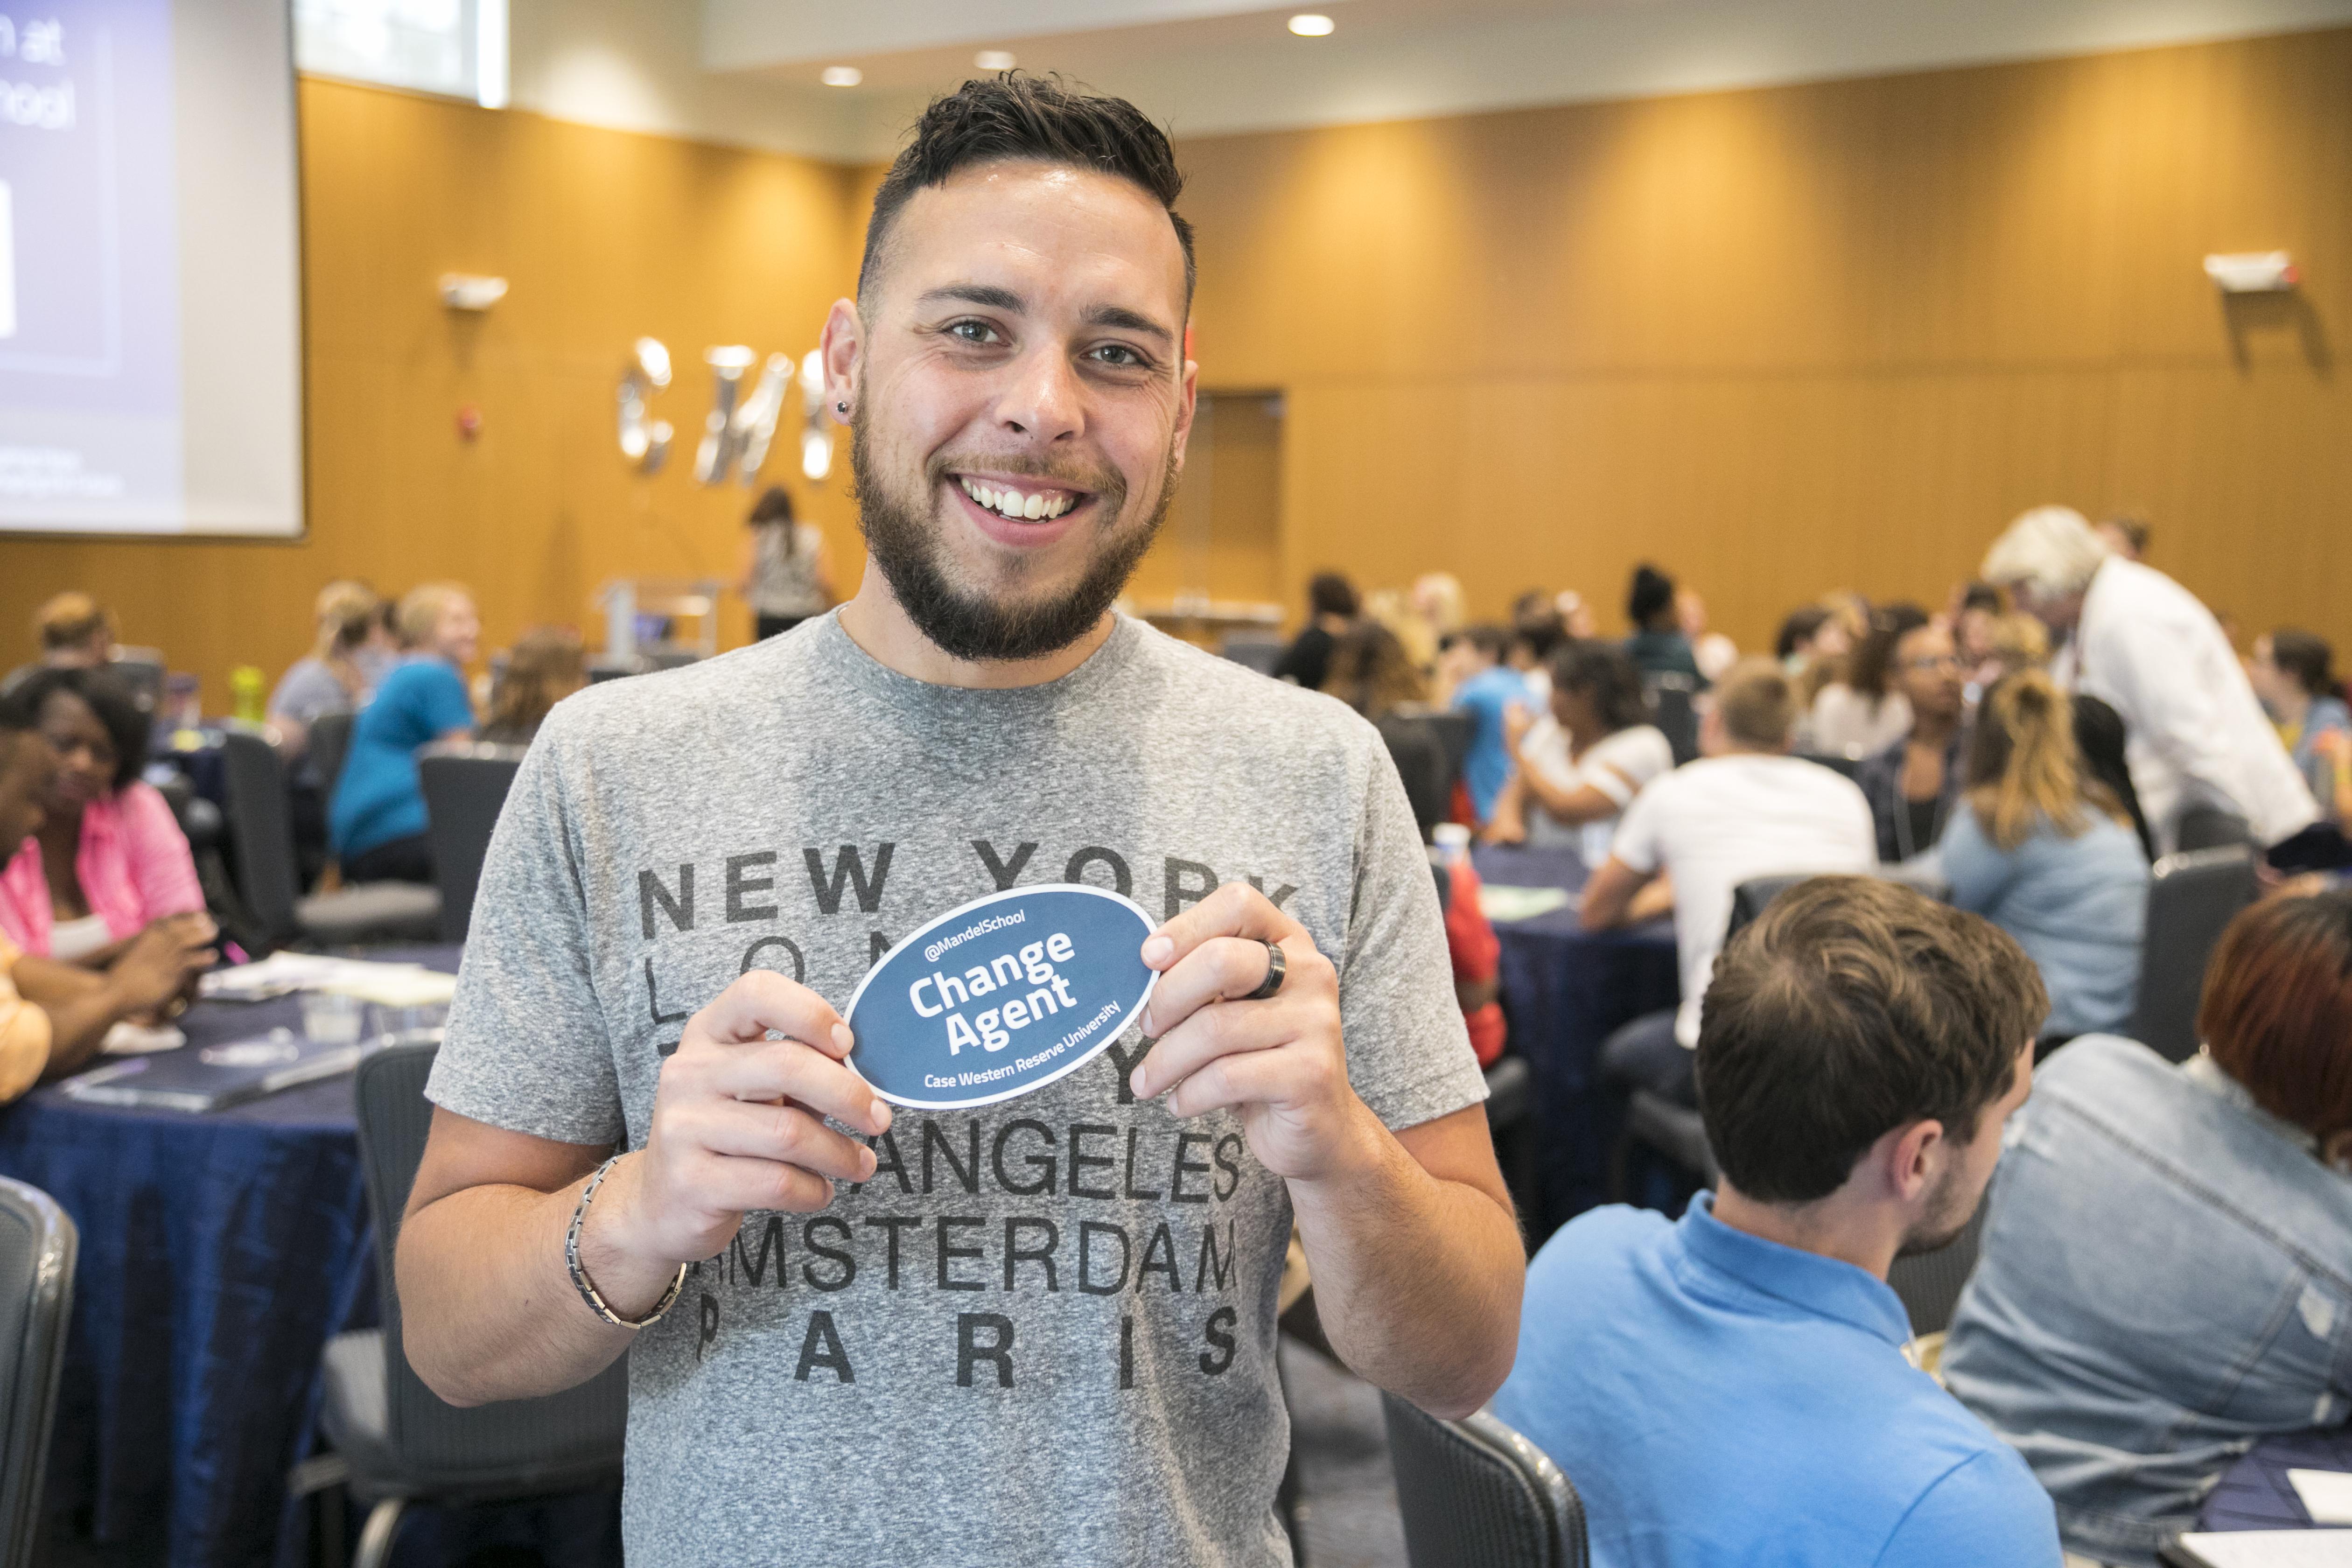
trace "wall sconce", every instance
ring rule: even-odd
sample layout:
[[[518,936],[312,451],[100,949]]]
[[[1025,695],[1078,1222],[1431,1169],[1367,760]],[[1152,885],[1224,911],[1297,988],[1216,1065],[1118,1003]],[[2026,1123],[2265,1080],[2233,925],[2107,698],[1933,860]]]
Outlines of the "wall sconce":
[[[485,312],[506,296],[509,287],[506,278],[448,273],[439,279],[438,290],[440,300],[448,309],[470,312]]]
[[[2299,273],[2288,251],[2283,249],[2264,252],[2210,254],[2203,258],[2203,270],[2223,294],[2285,293],[2299,283]]]
[[[653,394],[668,386],[671,377],[670,360],[666,345],[649,336],[637,339],[631,360],[625,369],[617,390],[618,441],[623,457],[639,472],[650,476],[663,468],[674,432],[669,423],[650,417],[650,403]]]

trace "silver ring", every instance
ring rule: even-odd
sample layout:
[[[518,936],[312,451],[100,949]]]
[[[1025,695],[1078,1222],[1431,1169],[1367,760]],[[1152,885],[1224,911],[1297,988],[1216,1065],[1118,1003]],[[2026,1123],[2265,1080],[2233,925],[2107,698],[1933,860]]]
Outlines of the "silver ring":
[[[1281,989],[1286,974],[1286,958],[1282,948],[1276,942],[1260,939],[1268,952],[1268,966],[1265,977],[1257,988],[1239,999],[1244,1000],[1261,1000],[1270,998]]]

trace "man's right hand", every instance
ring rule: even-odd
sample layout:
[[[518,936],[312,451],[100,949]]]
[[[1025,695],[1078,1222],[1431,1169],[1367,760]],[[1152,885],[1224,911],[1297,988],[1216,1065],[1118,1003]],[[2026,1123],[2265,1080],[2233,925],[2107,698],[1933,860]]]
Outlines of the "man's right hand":
[[[827,1117],[871,1136],[890,1127],[891,1110],[844,1062],[854,1038],[836,1011],[814,992],[772,971],[746,973],[687,1024],[679,1046],[660,1071],[647,1144],[614,1167],[592,1211],[583,1241],[584,1265],[621,1310],[647,1306],[624,1280],[666,1282],[679,1264],[708,1258],[723,1249],[749,1210],[814,1211],[830,1203],[834,1180],[866,1181],[877,1167],[872,1149],[824,1122]]]

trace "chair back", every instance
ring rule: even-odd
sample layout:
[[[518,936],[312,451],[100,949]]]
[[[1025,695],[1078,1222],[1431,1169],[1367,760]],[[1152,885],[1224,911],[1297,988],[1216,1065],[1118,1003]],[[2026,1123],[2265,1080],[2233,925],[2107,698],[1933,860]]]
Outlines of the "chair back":
[[[0,1568],[30,1568],[41,1536],[43,1485],[67,1336],[79,1237],[73,1223],[51,1198],[34,1187],[0,1177]]]
[[[142,647],[119,647],[108,664],[108,671],[130,691],[140,712],[152,720],[161,705],[168,675],[161,650]]]
[[[1433,724],[1434,716],[1391,714],[1378,721],[1376,725],[1396,767],[1422,835],[1426,839],[1436,826],[1445,821],[1451,805],[1453,776],[1444,743]]]
[[[273,746],[260,733],[233,729],[226,733],[224,744],[225,791],[233,872],[246,905],[257,927],[273,945],[289,942],[298,932],[297,906],[299,889],[289,793],[283,767]]]
[[[1734,890],[1731,911],[1726,931],[1727,942],[1759,916],[1774,899],[1795,886],[1810,879],[1818,873],[1798,872],[1773,875],[1751,879],[1738,885]]]
[[[1800,759],[1829,769],[1850,780],[1858,779],[1863,760],[1834,753],[1805,752],[1794,753]]]
[[[2252,847],[2256,843],[2252,828],[2245,816],[2224,807],[2204,805],[2191,806],[2182,812],[2176,825],[2176,852],[2182,853],[2235,846]]]
[[[1698,724],[1695,703],[1698,684],[1688,676],[1675,672],[1653,672],[1643,674],[1644,700],[1652,721],[1668,740],[1675,763],[1679,767],[1698,756]]]
[[[1451,710],[1439,710],[1417,716],[1437,739],[1444,752],[1446,770],[1444,789],[1450,800],[1454,785],[1462,776],[1475,734],[1475,718],[1469,713]]]
[[[318,713],[309,727],[308,753],[329,807],[348,756],[357,715],[352,710],[339,709]]]
[[[1961,1293],[1978,1260],[1989,1204],[1981,1201],[1976,1213],[1955,1239],[1937,1250],[1896,1258],[1891,1267],[1886,1280],[1905,1306],[1915,1338],[1948,1331]]]
[[[1381,1394],[1411,1568],[1582,1568],[1590,1562],[1584,1512],[1572,1485],[1546,1454],[1486,1410],[1460,1421],[1442,1421],[1389,1393]]]
[[[441,900],[439,934],[444,942],[464,942],[488,847],[504,802],[525,752],[525,748],[476,744],[432,750],[419,759],[419,771]]]
[[[2237,913],[2256,900],[2258,885],[2252,852],[2246,845],[2232,845],[2173,854],[2157,862],[2148,890],[2140,979],[2128,1034],[2172,1061],[2181,1061],[2195,1054],[2199,1045],[2195,1022],[2208,961],[2224,928]]]
[[[433,1109],[423,1091],[438,1047],[431,1044],[394,1044],[363,1059],[356,1074],[355,1095],[363,1175],[376,1238],[379,1285],[383,1294],[388,1439],[405,1474],[450,1493],[484,1490],[514,1497],[593,1485],[620,1472],[626,1413],[626,1357],[577,1387],[547,1397],[460,1408],[446,1404],[423,1383],[404,1356],[394,1263],[400,1223],[422,1158]]]
[[[1220,638],[1218,650],[1222,658],[1240,664],[1261,674],[1271,676],[1280,660],[1286,645],[1277,637],[1262,632],[1227,632]]]

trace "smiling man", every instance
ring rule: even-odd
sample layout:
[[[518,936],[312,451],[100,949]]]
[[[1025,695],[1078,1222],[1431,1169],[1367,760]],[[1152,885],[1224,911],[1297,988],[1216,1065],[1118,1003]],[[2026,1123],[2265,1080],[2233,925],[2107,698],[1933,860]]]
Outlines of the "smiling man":
[[[1288,1551],[1272,1506],[1288,1438],[1274,1359],[1276,1295],[1295,1218],[1331,1343],[1366,1377],[1447,1415],[1480,1405],[1508,1369],[1524,1268],[1412,814],[1377,733],[1334,700],[1274,683],[1160,636],[1110,608],[1171,501],[1195,402],[1195,368],[1183,354],[1192,263],[1167,141],[1129,104],[1007,76],[935,102],[877,195],[857,300],[836,303],[823,341],[831,412],[848,424],[869,569],[852,602],[778,638],[687,670],[596,688],[559,706],[523,766],[489,855],[449,1034],[430,1085],[436,1121],[399,1245],[407,1353],[444,1397],[471,1403],[554,1392],[630,1353],[631,1408],[625,1534],[631,1562],[1281,1563]],[[1141,953],[1161,976],[1139,1025],[1092,1063],[1024,1097],[976,1110],[890,1112],[842,1061],[853,1043],[836,1008],[890,943],[975,896],[1053,881],[1111,887],[1164,920]]]

